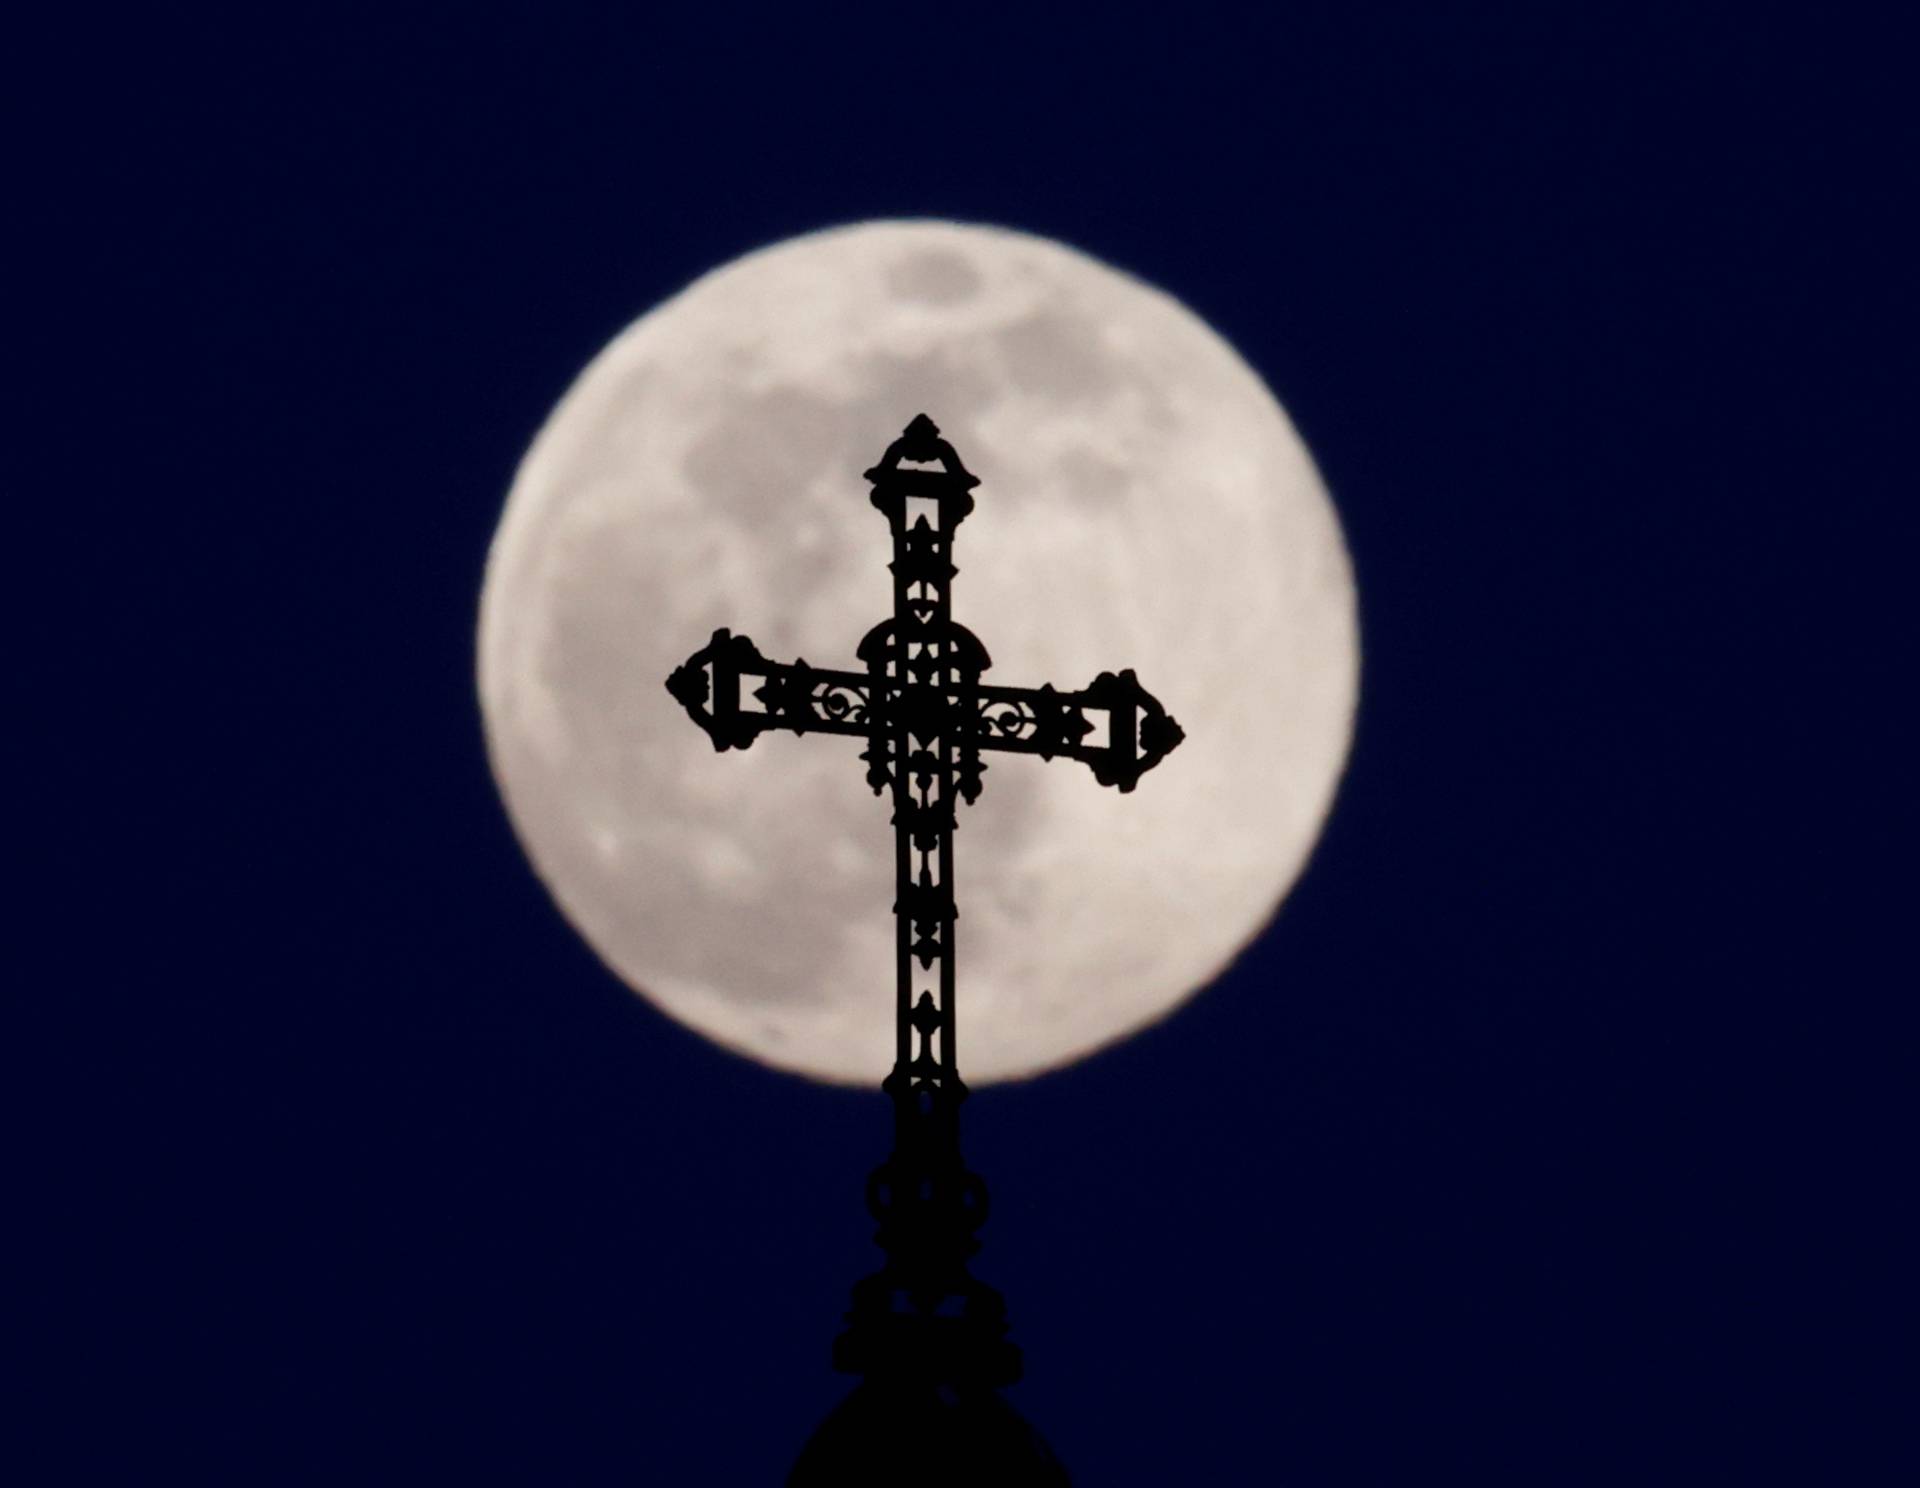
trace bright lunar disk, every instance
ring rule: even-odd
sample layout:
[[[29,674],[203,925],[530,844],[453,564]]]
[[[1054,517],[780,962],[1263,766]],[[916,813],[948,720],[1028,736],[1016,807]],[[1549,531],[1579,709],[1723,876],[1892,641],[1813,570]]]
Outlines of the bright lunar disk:
[[[1277,910],[1318,836],[1348,749],[1357,685],[1356,596],[1338,521],[1306,450],[1265,385],[1222,338],[1173,298],[1057,242],[1004,230],[939,222],[874,222],[784,241],[719,268],[629,326],[585,370],[541,430],[518,472],[488,562],[479,631],[479,682],[492,765],[523,844],[566,916],[618,976],[685,1025],[760,1062],[826,1080],[875,1085],[891,1065],[894,1035],[894,862],[889,800],[870,793],[855,738],[770,732],[745,752],[718,753],[664,687],[666,676],[722,626],[751,637],[767,657],[858,670],[854,646],[892,608],[889,531],[861,475],[923,410],[982,483],[955,544],[954,616],[987,646],[990,683],[1080,689],[1102,671],[1131,667],[1186,730],[1186,742],[1123,796],[1075,762],[989,752],[983,796],[958,816],[958,1065],[972,1084],[1032,1074],[1070,1062],[1163,1016],[1214,977]]]

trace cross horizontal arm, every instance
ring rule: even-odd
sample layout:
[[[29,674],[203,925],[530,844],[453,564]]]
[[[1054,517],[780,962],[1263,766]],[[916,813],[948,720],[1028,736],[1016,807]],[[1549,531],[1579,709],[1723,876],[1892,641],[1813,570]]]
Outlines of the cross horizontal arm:
[[[799,734],[814,732],[869,736],[872,732],[869,705],[870,676],[866,673],[815,669],[801,659],[791,663],[772,662],[760,654],[751,639],[717,629],[709,643],[669,676],[666,687],[708,735],[717,751],[747,747],[766,729],[782,729]]]
[[[963,750],[1020,753],[1073,759],[1089,765],[1099,782],[1126,791],[1182,741],[1185,732],[1129,670],[1102,674],[1080,691],[995,686],[968,678],[942,683],[884,682],[876,719],[873,673],[814,668],[803,660],[782,664],[763,657],[749,639],[722,629],[668,678],[667,688],[720,750],[748,747],[763,731],[816,732],[872,738],[897,710],[916,734],[950,736]]]
[[[973,742],[978,749],[1036,754],[1045,759],[1061,756],[1088,764],[1099,782],[1130,793],[1141,776],[1181,743],[1184,731],[1129,669],[1118,673],[1102,672],[1090,686],[1075,692],[1057,692],[1050,684],[1032,689],[975,684],[969,691],[976,700]]]

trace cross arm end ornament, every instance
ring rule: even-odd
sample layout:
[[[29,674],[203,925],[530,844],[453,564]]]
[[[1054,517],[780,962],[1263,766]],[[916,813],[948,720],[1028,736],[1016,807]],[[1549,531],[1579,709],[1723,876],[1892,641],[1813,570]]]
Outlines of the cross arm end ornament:
[[[1138,681],[1132,669],[1126,669],[1117,674],[1102,672],[1082,695],[1109,715],[1109,746],[1089,761],[1100,784],[1116,786],[1123,793],[1130,792],[1144,773],[1156,765],[1185,739],[1184,729]]]

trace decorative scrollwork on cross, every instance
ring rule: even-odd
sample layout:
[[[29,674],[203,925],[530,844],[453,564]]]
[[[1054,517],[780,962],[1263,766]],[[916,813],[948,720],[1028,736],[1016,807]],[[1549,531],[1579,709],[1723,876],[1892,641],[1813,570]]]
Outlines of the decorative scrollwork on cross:
[[[810,698],[811,705],[821,718],[858,727],[865,723],[868,701],[866,691],[857,687],[828,680],[819,683]]]

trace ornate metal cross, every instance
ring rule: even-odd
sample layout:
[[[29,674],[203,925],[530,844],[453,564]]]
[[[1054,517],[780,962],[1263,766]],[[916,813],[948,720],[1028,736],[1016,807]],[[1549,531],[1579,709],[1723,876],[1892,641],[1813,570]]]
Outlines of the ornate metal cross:
[[[960,1159],[957,1113],[966,1091],[956,1067],[953,857],[956,797],[971,804],[981,792],[986,750],[1070,758],[1090,765],[1098,782],[1127,791],[1183,739],[1181,728],[1128,671],[1102,673],[1081,691],[990,686],[979,680],[991,662],[977,637],[950,617],[954,529],[973,509],[974,478],[926,414],[920,414],[865,475],[893,533],[893,616],[873,628],[856,648],[864,673],[768,661],[748,638],[721,629],[667,680],[668,689],[721,751],[748,746],[769,729],[851,735],[865,740],[866,778],[876,794],[892,791],[896,848],[896,1062],[882,1086],[895,1111],[895,1152],[868,1180],[867,1199],[887,1261],[879,1273],[856,1285],[848,1329],[835,1346],[835,1365],[847,1373],[909,1375],[955,1383],[1006,1384],[1019,1376],[1019,1353],[1007,1339],[1001,1297],[965,1269],[986,1211],[986,1186]]]

